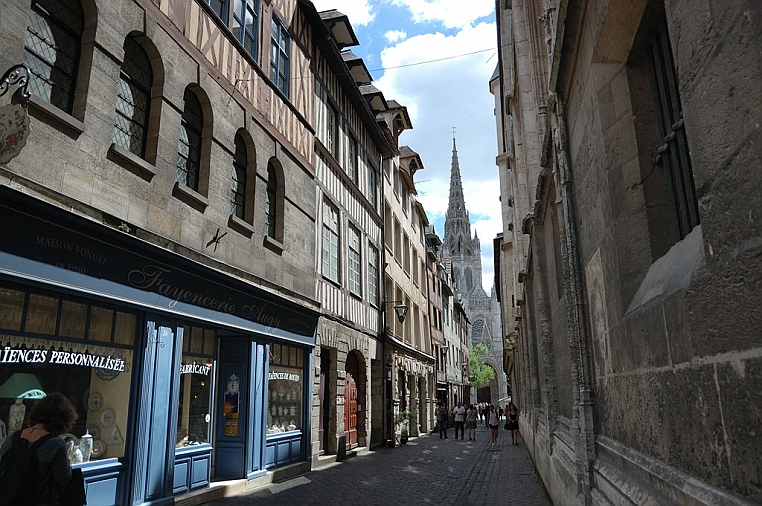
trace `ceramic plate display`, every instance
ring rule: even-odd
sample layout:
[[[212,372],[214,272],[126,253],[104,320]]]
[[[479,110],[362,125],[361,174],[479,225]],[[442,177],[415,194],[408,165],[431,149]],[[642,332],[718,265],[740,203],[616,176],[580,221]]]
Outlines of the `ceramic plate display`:
[[[78,438],[74,435],[70,433],[63,433],[65,434],[60,434],[59,438],[60,437],[65,440],[67,437],[71,437],[75,446],[79,445],[79,438]]]
[[[91,425],[87,427],[87,429],[90,435],[95,439],[100,439],[100,427],[97,425]]]
[[[99,419],[101,425],[104,427],[111,427],[115,422],[115,412],[111,409],[106,409],[101,412]]]
[[[97,392],[92,392],[89,396],[87,405],[89,410],[94,411],[98,411],[102,408],[103,404],[103,395]]]
[[[101,457],[105,452],[107,447],[105,442],[101,440],[94,440],[93,443],[92,453],[91,455],[95,457]]]

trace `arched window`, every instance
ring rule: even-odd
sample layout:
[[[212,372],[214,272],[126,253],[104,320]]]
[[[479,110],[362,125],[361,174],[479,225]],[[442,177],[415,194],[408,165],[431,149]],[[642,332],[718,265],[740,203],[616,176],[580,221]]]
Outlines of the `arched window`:
[[[124,45],[125,55],[123,64],[121,68],[116,103],[116,113],[114,123],[113,142],[144,159],[150,107],[150,94],[153,78],[150,61],[144,49],[133,37],[126,37]]]
[[[231,214],[243,220],[246,220],[246,199],[247,177],[247,168],[248,160],[246,146],[243,139],[240,134],[236,134],[235,141],[235,152],[233,160],[232,177],[231,204]]]
[[[266,196],[266,235],[272,238],[276,238],[278,217],[277,210],[277,196],[278,180],[276,170],[271,161],[268,165],[268,174]]]
[[[80,2],[71,0],[33,0],[31,3],[30,18],[25,45],[23,63],[30,69],[29,91],[45,101],[69,114],[72,112],[80,54],[83,20],[83,15]]]
[[[184,96],[184,110],[182,115],[180,136],[178,146],[178,156],[176,168],[176,181],[187,186],[195,191],[199,190],[199,183],[201,152],[201,139],[203,124],[203,113],[198,98],[190,89],[186,88]]]

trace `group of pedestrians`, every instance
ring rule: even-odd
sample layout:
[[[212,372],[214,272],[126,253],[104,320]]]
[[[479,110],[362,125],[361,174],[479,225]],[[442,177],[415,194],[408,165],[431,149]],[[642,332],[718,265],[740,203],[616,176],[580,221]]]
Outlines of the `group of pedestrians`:
[[[484,419],[486,427],[490,429],[491,443],[492,447],[496,446],[498,437],[501,418],[505,417],[505,429],[511,431],[512,439],[512,444],[518,444],[519,413],[515,405],[511,403],[503,409],[498,405],[487,403],[469,404],[468,409],[458,401],[452,411],[448,412],[444,403],[440,403],[435,413],[438,431],[440,439],[448,439],[447,431],[449,416],[452,415],[455,423],[455,439],[464,439],[464,429],[468,429],[468,441],[476,441],[476,427],[479,420]]]

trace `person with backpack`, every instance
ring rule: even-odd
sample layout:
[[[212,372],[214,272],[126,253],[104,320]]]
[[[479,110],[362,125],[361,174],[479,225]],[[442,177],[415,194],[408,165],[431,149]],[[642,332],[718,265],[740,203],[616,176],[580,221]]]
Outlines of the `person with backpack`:
[[[29,414],[29,427],[14,432],[8,435],[0,448],[0,506],[59,506],[59,488],[69,483],[72,474],[64,440],[58,436],[69,431],[74,422],[78,417],[76,410],[70,401],[61,393],[51,393],[36,403]]]

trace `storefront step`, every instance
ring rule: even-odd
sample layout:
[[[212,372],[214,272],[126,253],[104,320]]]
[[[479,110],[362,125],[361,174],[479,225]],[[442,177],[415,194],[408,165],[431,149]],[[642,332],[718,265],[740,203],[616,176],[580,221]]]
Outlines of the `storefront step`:
[[[330,465],[355,456],[367,454],[369,450],[367,447],[358,447],[351,450],[347,450],[344,458],[340,459],[338,455],[323,455],[319,456],[313,467],[314,468],[322,467]]]
[[[256,478],[249,480],[244,479],[213,482],[208,488],[180,496],[176,497],[173,504],[176,506],[198,506],[214,500],[235,495],[242,492],[292,478],[310,471],[310,462],[299,463],[271,470],[265,474]]]

